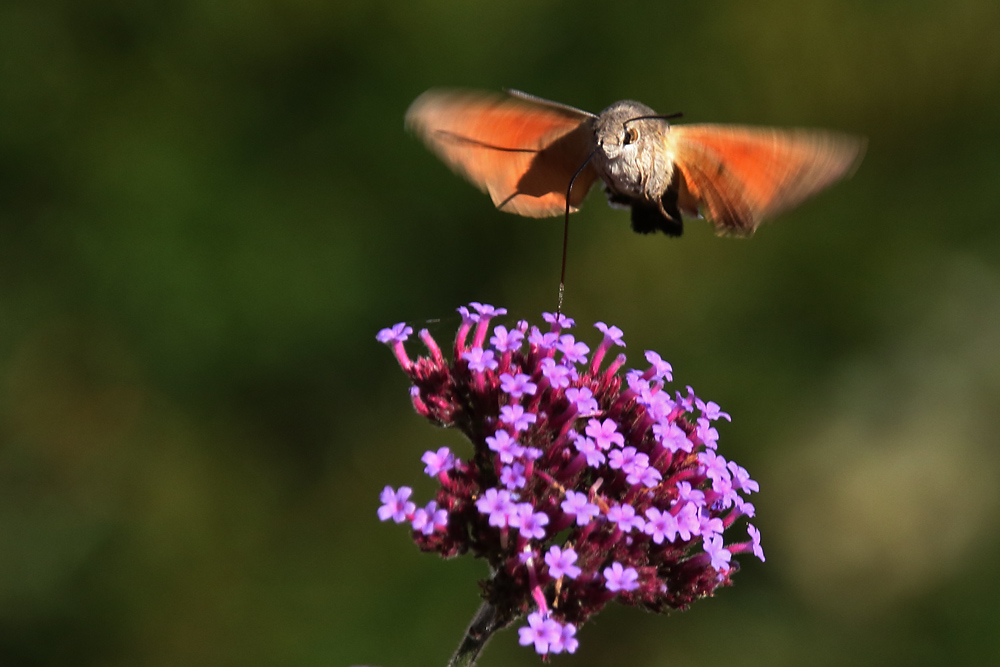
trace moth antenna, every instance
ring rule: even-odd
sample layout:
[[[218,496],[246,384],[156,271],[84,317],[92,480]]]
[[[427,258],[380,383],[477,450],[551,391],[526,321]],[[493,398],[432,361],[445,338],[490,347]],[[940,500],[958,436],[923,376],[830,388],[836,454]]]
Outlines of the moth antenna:
[[[577,178],[589,163],[596,153],[596,148],[584,161],[576,171],[570,180],[568,186],[565,200],[566,204],[564,218],[564,233],[562,255],[560,278],[556,311],[557,321],[561,313],[565,288],[565,275],[566,271],[570,206],[570,199],[573,186]]]
[[[641,120],[652,119],[659,119],[668,121],[677,119],[683,117],[683,112],[675,112],[675,113],[659,115],[648,115],[631,118],[623,122],[623,127],[632,122]]]

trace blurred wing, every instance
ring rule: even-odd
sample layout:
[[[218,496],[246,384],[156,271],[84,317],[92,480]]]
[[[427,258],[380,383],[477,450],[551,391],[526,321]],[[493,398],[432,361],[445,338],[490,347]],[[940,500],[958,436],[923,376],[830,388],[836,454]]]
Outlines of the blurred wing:
[[[863,154],[866,143],[862,138],[822,131],[773,129],[720,125],[685,125],[671,127],[667,136],[667,147],[681,176],[679,184],[679,208],[690,214],[700,211],[713,221],[719,233],[751,234],[761,222],[793,207],[852,172]]]
[[[430,90],[419,97],[406,112],[406,124],[449,166],[482,190],[489,193],[495,205],[501,210],[529,217],[545,217],[563,214],[566,206],[566,192],[571,179],[590,156],[593,133],[590,121],[594,115],[566,106],[517,93],[512,96],[475,92],[444,90]],[[574,182],[570,202],[573,212],[583,199],[596,178],[594,168],[588,164]]]

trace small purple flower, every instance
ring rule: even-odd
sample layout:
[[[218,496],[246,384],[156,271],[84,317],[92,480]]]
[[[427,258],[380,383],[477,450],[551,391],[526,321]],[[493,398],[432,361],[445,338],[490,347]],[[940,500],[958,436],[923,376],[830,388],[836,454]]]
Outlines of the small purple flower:
[[[662,474],[654,467],[651,465],[643,469],[642,469],[637,482],[631,481],[632,475],[630,475],[627,479],[630,483],[640,483],[644,486],[651,489],[659,485],[662,480]]]
[[[642,531],[645,525],[645,521],[641,516],[637,516],[635,509],[632,505],[626,504],[621,505],[616,505],[610,508],[607,515],[609,521],[616,523],[621,530],[626,533],[634,529]]]
[[[500,412],[500,418],[502,422],[512,425],[516,431],[523,431],[528,429],[530,425],[535,423],[537,419],[537,415],[530,412],[526,412],[522,406],[518,404],[507,405],[502,406]]]
[[[724,525],[721,519],[717,517],[713,517],[706,512],[699,512],[699,528],[698,532],[703,538],[715,534],[721,534],[724,529]]]
[[[385,521],[391,518],[396,523],[401,523],[407,520],[408,516],[413,514],[416,508],[415,504],[407,500],[412,493],[412,489],[406,486],[400,487],[398,491],[394,491],[391,486],[386,486],[380,495],[380,499],[383,504],[378,510],[378,515],[381,521]]]
[[[697,420],[697,426],[695,434],[698,439],[709,449],[716,449],[719,436],[717,429],[711,426],[710,421],[706,418],[702,417]]]
[[[490,337],[490,342],[499,353],[515,352],[520,349],[522,345],[524,337],[523,333],[515,329],[508,331],[503,325],[499,325],[494,328],[494,336]]]
[[[646,403],[650,416],[658,422],[669,422],[670,418],[676,407],[676,403],[672,400],[668,392],[662,391],[650,392]]]
[[[717,495],[713,506],[723,509],[727,509],[735,504],[740,498],[732,483],[732,481],[728,474],[723,477],[721,476],[712,478],[712,491]]]
[[[731,418],[729,414],[720,410],[720,406],[716,403],[712,401],[704,402],[696,397],[695,402],[696,407],[702,412],[702,417],[715,421],[721,417],[731,422]]]
[[[612,565],[604,569],[603,574],[606,580],[606,588],[612,592],[625,591],[627,592],[635,590],[639,587],[637,571],[633,567],[624,568],[621,563],[614,561]]]
[[[668,382],[672,381],[672,366],[667,362],[662,360],[659,354],[654,351],[646,351],[645,356],[647,360],[651,365],[653,369],[653,377],[664,382]]]
[[[558,334],[554,332],[543,333],[539,328],[532,326],[528,338],[529,343],[543,350],[548,350],[553,348],[558,340]]]
[[[377,334],[376,339],[380,342],[389,345],[392,349],[395,357],[403,370],[409,372],[412,368],[412,364],[405,350],[404,343],[413,332],[412,328],[401,322],[389,328],[383,329]]]
[[[637,452],[636,447],[626,447],[623,449],[612,449],[609,454],[609,467],[613,469],[619,469],[627,475],[627,481],[631,484],[638,484],[642,478],[644,472],[649,466],[649,458],[645,453]]]
[[[502,462],[509,464],[513,462],[515,458],[519,457],[524,453],[524,449],[507,431],[501,430],[497,430],[493,437],[485,437],[488,448],[498,454]]]
[[[536,652],[541,655],[545,655],[549,652],[551,644],[562,641],[561,628],[558,623],[538,612],[534,612],[528,615],[528,626],[519,628],[519,644],[523,646],[534,645]]]
[[[752,540],[752,549],[755,556],[759,558],[761,562],[765,561],[764,553],[760,543],[761,538],[759,530],[751,524],[748,524],[747,529],[748,533]]]
[[[431,451],[425,452],[421,459],[426,465],[424,473],[432,477],[436,477],[440,472],[445,472],[454,468],[456,460],[448,447],[440,447],[437,452]]]
[[[705,495],[703,491],[692,488],[691,484],[686,481],[679,481],[676,486],[678,493],[678,501],[691,503],[699,507],[704,506],[705,502]]]
[[[609,452],[608,459],[609,467],[613,469],[621,469],[622,465],[625,460],[625,455],[623,451],[617,448],[612,450]],[[633,456],[635,452],[635,448],[631,448]]]
[[[502,467],[500,479],[502,484],[510,490],[513,490],[524,487],[526,483],[525,470],[525,466],[517,462]]]
[[[602,322],[597,322],[594,326],[604,334],[606,340],[614,344],[622,347],[626,346],[623,340],[623,334],[622,330],[615,326],[609,326]]]
[[[549,648],[552,653],[559,653],[565,650],[568,653],[575,653],[578,647],[579,643],[575,638],[576,628],[572,623],[567,623],[560,626],[560,636],[556,641],[550,642]]]
[[[594,326],[602,332],[604,336],[602,341],[595,351],[591,359],[590,372],[593,375],[597,375],[601,364],[606,354],[612,345],[617,345],[625,348],[625,344],[622,339],[623,332],[616,327],[609,327],[602,322],[598,322]],[[624,361],[624,357],[620,358]],[[613,363],[612,367],[616,367]]]
[[[469,304],[478,312],[480,318],[489,318],[506,315],[507,311],[505,308],[495,308],[491,305],[487,304],[481,304],[477,302],[473,302]]]
[[[517,399],[525,395],[535,395],[537,389],[537,385],[530,381],[530,377],[526,374],[520,373],[515,376],[505,373],[500,375],[501,389],[503,392],[508,394],[513,398]]]
[[[723,543],[723,537],[719,534],[713,534],[706,537],[704,541],[704,547],[705,551],[711,558],[711,566],[718,571],[722,571],[728,569],[732,554],[728,549],[724,548]]]
[[[698,454],[698,461],[705,469],[705,474],[714,481],[731,479],[726,460],[712,451],[707,451]]]
[[[565,391],[566,398],[577,406],[578,416],[582,417],[596,414],[599,410],[599,406],[597,402],[594,398],[591,390],[585,387],[581,388],[571,387]]]
[[[587,359],[586,355],[590,352],[589,348],[585,343],[575,341],[575,336],[568,334],[560,336],[559,341],[555,346],[557,350],[563,353],[563,361],[572,364],[586,363]]]
[[[479,321],[479,315],[470,312],[468,308],[464,306],[461,306],[456,309],[463,318],[463,323],[465,324],[477,322]]]
[[[727,465],[732,475],[734,489],[745,491],[747,493],[751,493],[759,491],[759,487],[758,483],[750,478],[749,474],[745,469],[731,460]]]
[[[631,461],[623,460],[623,464],[621,470],[627,475],[626,480],[629,484],[639,484],[645,477],[646,471],[650,468],[648,455],[642,452],[638,452],[631,456]],[[623,451],[630,449],[635,448],[626,448]],[[654,484],[646,486],[656,486]],[[628,453],[625,457],[628,458]]]
[[[617,425],[613,419],[604,419],[603,423],[596,419],[590,419],[585,431],[588,436],[594,439],[597,446],[604,450],[616,445],[620,447],[624,445],[624,438],[622,434],[617,431]]]
[[[685,411],[693,411],[695,402],[698,400],[691,386],[687,386],[686,389],[688,393],[684,397],[677,391],[677,402],[682,406]]]
[[[558,545],[553,545],[544,557],[545,562],[548,566],[549,570],[549,575],[554,578],[567,577],[573,580],[580,575],[582,570],[574,564],[578,557],[572,546],[562,550]]]
[[[535,512],[531,503],[520,503],[518,507],[517,525],[521,536],[527,539],[543,539],[547,533],[544,528],[549,522],[549,517],[543,512]]]
[[[669,511],[662,511],[652,507],[645,510],[646,520],[644,528],[644,532],[652,537],[653,541],[658,544],[662,544],[665,540],[672,543],[676,537],[678,528],[676,520]]]
[[[653,429],[654,434],[664,446],[669,449],[672,454],[681,451],[689,453],[693,451],[693,444],[688,438],[686,433],[675,423],[661,423],[654,424]]]
[[[542,313],[543,319],[547,322],[558,328],[571,328],[575,326],[575,321],[563,314],[546,313]]]
[[[541,457],[544,453],[539,449],[532,447],[525,447],[523,451],[521,456],[526,460],[532,461],[537,459]]]
[[[411,525],[414,531],[418,531],[426,535],[428,535],[432,533],[434,529],[432,518],[432,514],[429,514],[425,508],[416,508],[413,514]]]
[[[599,468],[606,460],[605,455],[601,452],[592,439],[585,436],[577,436],[574,443],[577,450],[586,457],[587,463],[590,467]]]
[[[476,506],[480,513],[489,515],[489,525],[497,527],[505,527],[510,523],[510,519],[517,514],[517,506],[512,502],[509,490],[491,488],[486,490],[485,494],[476,501]]]
[[[413,332],[413,329],[404,322],[401,322],[389,328],[383,329],[377,334],[376,338],[378,342],[383,343],[396,342],[401,343],[406,341]]]
[[[568,490],[566,493],[566,498],[561,504],[561,508],[566,514],[575,515],[577,525],[583,526],[587,524],[595,517],[599,515],[600,511],[597,505],[589,502],[586,494]]]
[[[554,387],[565,388],[569,386],[571,381],[571,369],[563,365],[556,363],[554,359],[550,358],[546,358],[541,361],[542,373]]]
[[[494,352],[491,350],[484,350],[478,346],[465,352],[463,358],[468,362],[470,370],[481,373],[488,369],[493,371],[498,367],[498,363],[494,358]]]
[[[647,406],[652,398],[652,386],[649,380],[645,379],[640,371],[634,369],[627,372],[625,378],[629,388],[638,395],[638,401]]]
[[[437,502],[432,500],[427,505],[425,508],[418,508],[414,511],[411,523],[413,530],[418,531],[426,535],[430,535],[436,530],[442,530],[447,527],[448,519],[448,514],[446,510],[437,508]]]
[[[698,507],[691,503],[684,503],[681,508],[675,515],[675,521],[679,537],[685,541],[690,540],[692,536],[700,534],[701,522]]]
[[[734,499],[734,503],[737,509],[744,515],[751,518],[755,516],[755,508],[753,504],[745,501],[737,495]]]

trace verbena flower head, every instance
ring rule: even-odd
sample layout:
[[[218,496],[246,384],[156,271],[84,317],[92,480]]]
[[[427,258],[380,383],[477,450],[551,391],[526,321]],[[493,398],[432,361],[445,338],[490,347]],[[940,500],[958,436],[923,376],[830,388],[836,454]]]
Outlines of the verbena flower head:
[[[433,500],[422,508],[410,501],[410,487],[384,488],[378,513],[382,521],[410,522],[414,541],[422,549],[449,557],[470,552],[489,561],[492,576],[481,583],[485,600],[497,609],[501,627],[527,615],[528,624],[519,630],[520,643],[544,655],[577,649],[576,629],[612,600],[658,612],[686,608],[691,602],[729,584],[738,567],[732,556],[749,552],[764,560],[759,531],[750,524],[735,542],[726,543],[727,530],[742,516],[753,517],[755,508],[742,497],[759,489],[744,468],[723,458],[717,451],[718,433],[711,422],[729,416],[715,403],[697,398],[691,388],[671,394],[672,368],[654,352],[646,352],[645,364],[622,375],[624,353],[603,362],[624,343],[621,329],[597,322],[602,339],[588,359],[590,347],[566,332],[574,321],[545,313],[548,332],[524,322],[490,328],[491,319],[507,312],[477,302],[459,310],[462,316],[450,362],[427,330],[418,332],[428,353],[411,360],[404,345],[413,329],[402,323],[378,333],[378,340],[390,345],[412,384],[411,399],[416,411],[438,425],[460,430],[472,445],[464,454],[444,448],[423,453],[424,470],[441,484]]]

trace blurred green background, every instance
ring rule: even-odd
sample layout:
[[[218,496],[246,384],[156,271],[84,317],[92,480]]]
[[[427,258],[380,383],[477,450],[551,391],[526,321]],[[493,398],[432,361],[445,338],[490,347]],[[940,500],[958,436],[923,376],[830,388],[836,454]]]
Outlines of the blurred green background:
[[[736,586],[667,618],[613,605],[582,630],[580,651],[553,661],[564,665],[982,665],[1000,653],[1000,437],[1000,5],[995,1],[538,2],[282,0],[277,1],[8,0],[0,5],[0,665],[444,665],[475,608],[483,563],[420,555],[403,528],[376,521],[382,485],[414,484],[421,502],[432,493],[418,457],[431,446],[466,447],[455,434],[434,429],[412,413],[404,376],[373,335],[390,323],[444,317],[436,335],[450,339],[456,306],[475,300],[506,306],[517,319],[553,309],[562,231],[559,221],[533,221],[495,212],[487,198],[453,175],[403,130],[403,113],[429,86],[513,87],[590,110],[630,97],[693,121],[822,126],[868,135],[868,155],[856,175],[746,240],[717,239],[705,223],[690,222],[681,241],[630,233],[627,212],[609,210],[596,190],[572,224],[566,311],[583,324],[601,320],[623,327],[632,357],[653,348],[673,363],[678,385],[690,384],[734,415],[722,428],[721,452],[747,467],[763,488],[756,500],[768,563],[745,559]],[[482,667],[541,664],[508,630],[487,647]]]

